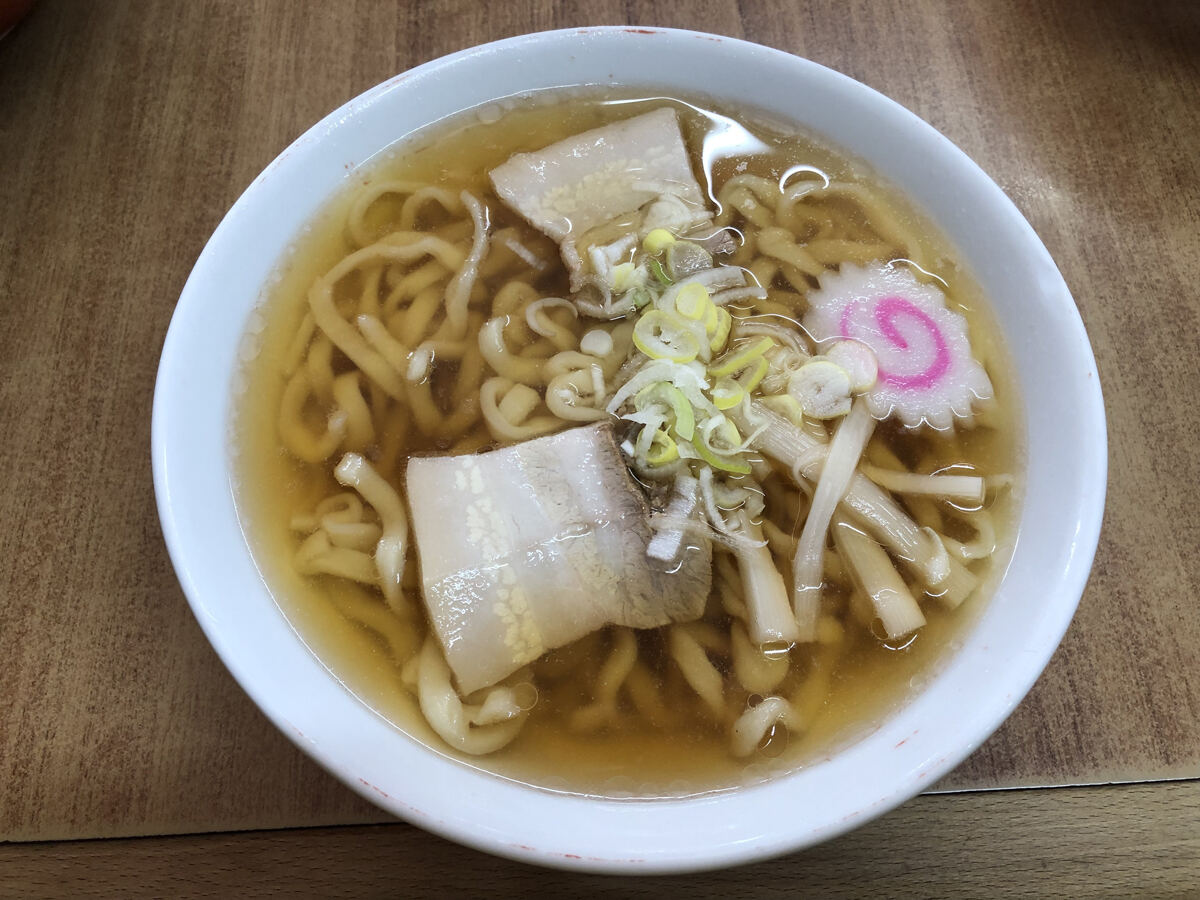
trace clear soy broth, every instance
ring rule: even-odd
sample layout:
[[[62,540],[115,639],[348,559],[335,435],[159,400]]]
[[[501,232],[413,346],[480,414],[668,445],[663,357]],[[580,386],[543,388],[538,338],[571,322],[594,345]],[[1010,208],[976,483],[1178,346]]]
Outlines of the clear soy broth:
[[[653,728],[632,715],[601,731],[581,735],[567,726],[573,711],[588,704],[611,637],[599,631],[532,664],[539,700],[514,743],[488,756],[473,758],[450,751],[427,725],[412,694],[402,686],[396,645],[419,649],[426,623],[396,619],[373,588],[330,576],[301,576],[291,564],[300,539],[287,523],[339,488],[328,465],[301,463],[282,448],[275,423],[284,385],[284,361],[306,307],[308,286],[354,248],[343,225],[357,190],[385,178],[467,188],[486,201],[492,226],[530,228],[493,196],[486,173],[515,152],[540,149],[564,137],[667,104],[677,109],[701,184],[714,198],[728,178],[748,172],[775,181],[817,171],[832,179],[864,183],[891,215],[918,236],[922,256],[946,284],[948,301],[968,319],[972,344],[992,380],[996,396],[974,429],[962,431],[949,463],[985,474],[1021,474],[1017,400],[1005,355],[978,289],[955,262],[952,248],[913,208],[865,167],[818,141],[752,112],[675,99],[592,89],[522,98],[471,110],[401,141],[348,175],[345,187],[298,238],[262,305],[236,402],[234,448],[238,509],[252,553],[273,596],[302,639],[346,688],[388,721],[434,750],[490,772],[548,789],[613,796],[664,796],[727,789],[822,759],[875,727],[935,673],[992,592],[1010,556],[1019,490],[1015,487],[990,498],[998,545],[991,557],[972,567],[982,584],[961,608],[950,613],[925,598],[926,625],[905,642],[888,644],[863,627],[847,627],[845,646],[835,655],[815,645],[795,648],[791,672],[776,693],[802,697],[811,725],[798,736],[779,727],[749,761],[733,758],[722,726],[698,714],[664,729]],[[935,436],[881,423],[873,440],[914,471],[932,472],[949,464]],[[639,654],[669,705],[691,710],[687,684],[669,664],[658,630],[638,633]],[[447,451],[450,442],[425,439],[411,429],[398,466],[382,475],[401,486],[404,455]],[[371,221],[383,231],[393,224],[400,207],[384,199],[371,208]],[[938,505],[949,536],[968,541],[971,529],[955,524],[953,508],[941,501],[912,501]],[[566,275],[561,270],[535,282],[543,295],[565,295]],[[409,594],[417,599],[415,557],[409,554]],[[480,421],[479,447],[494,444]],[[708,616],[718,629],[726,624],[719,610]],[[834,603],[848,602],[834,590]]]

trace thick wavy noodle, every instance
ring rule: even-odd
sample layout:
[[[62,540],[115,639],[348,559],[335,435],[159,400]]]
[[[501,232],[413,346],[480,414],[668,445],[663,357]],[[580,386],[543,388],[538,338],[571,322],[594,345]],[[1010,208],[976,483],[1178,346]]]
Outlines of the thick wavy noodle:
[[[408,457],[429,452],[474,453],[603,419],[631,350],[632,324],[585,319],[571,303],[557,247],[497,201],[483,176],[509,155],[642,109],[651,101],[591,96],[563,105],[536,103],[465,119],[365,173],[317,226],[267,306],[267,328],[239,408],[240,505],[267,580],[304,637],[348,686],[404,728],[432,744],[471,756],[495,771],[554,788],[645,795],[718,788],[825,753],[887,712],[928,674],[970,616],[948,613],[977,582],[993,578],[1011,540],[1012,502],[1004,475],[991,478],[984,503],[969,504],[899,489],[892,495],[918,526],[937,532],[955,569],[938,603],[924,605],[930,624],[904,647],[879,639],[878,624],[836,541],[823,558],[824,592],[815,643],[777,648],[754,643],[743,581],[744,549],[715,535],[712,590],[702,619],[647,632],[611,627],[546,655],[490,689],[461,697],[425,620],[405,503],[398,491]],[[799,320],[819,276],[844,264],[889,259],[942,286],[971,323],[977,354],[996,386],[996,398],[969,429],[933,436],[883,423],[867,445],[865,473],[889,492],[899,472],[1013,473],[1017,463],[1009,377],[972,287],[939,239],[892,194],[828,148],[765,127],[744,136],[759,141],[759,152],[717,159],[705,174],[719,211],[715,224],[736,233],[739,246],[726,261],[751,273],[751,284],[724,297],[737,334],[760,335]],[[761,546],[786,574],[812,498],[783,471],[758,466]],[[675,103],[697,148],[728,121],[697,106]],[[804,426],[823,442],[826,428],[811,420]]]

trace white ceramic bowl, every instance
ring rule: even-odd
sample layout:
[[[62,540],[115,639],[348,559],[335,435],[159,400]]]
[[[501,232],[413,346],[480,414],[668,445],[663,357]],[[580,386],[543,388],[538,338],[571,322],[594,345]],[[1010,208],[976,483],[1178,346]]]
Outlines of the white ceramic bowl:
[[[154,402],[153,457],[156,492],[165,538],[181,584],[206,635],[241,685],[283,732],[355,791],[410,822],[477,848],[534,863],[595,870],[654,873],[722,866],[794,850],[849,830],[920,792],[966,757],[1005,719],[1042,671],[1070,622],[1087,577],[1099,532],[1106,482],[1105,420],[1094,358],[1070,293],[1046,250],[1013,204],[973,162],[925,122],[860,83],[808,61],[743,41],[682,31],[594,28],[523,36],[461,52],[405,72],[347,103],[304,134],[255,180],[217,228],[184,287],[163,350]],[[615,82],[746,103],[814,130],[864,160],[906,192],[952,240],[991,300],[1020,374],[1029,457],[1020,539],[1004,581],[959,650],[925,690],[871,734],[830,759],[763,785],[696,799],[639,801],[593,799],[540,791],[470,769],[425,749],[356,701],[308,651],[276,608],[253,563],[235,514],[230,467],[231,380],[242,333],[265,283],[293,238],[329,197],[346,187],[350,169],[402,137],[459,110],[526,90]]]

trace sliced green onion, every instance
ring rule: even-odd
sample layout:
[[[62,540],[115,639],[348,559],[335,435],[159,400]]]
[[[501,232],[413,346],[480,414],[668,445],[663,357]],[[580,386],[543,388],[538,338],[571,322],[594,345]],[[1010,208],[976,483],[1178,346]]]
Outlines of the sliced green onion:
[[[742,439],[735,424],[723,415],[717,415],[709,418],[702,426],[700,443],[718,455],[730,455],[740,452],[742,448]],[[719,438],[724,447],[715,443],[714,438]]]
[[[664,381],[650,385],[638,392],[634,399],[634,405],[639,410],[657,402],[669,407],[674,416],[674,429],[680,438],[691,441],[695,426],[695,417],[692,405],[681,391],[671,383]]]
[[[640,309],[650,303],[653,298],[653,294],[646,288],[641,286],[635,286],[628,291],[626,295],[626,299],[631,300],[635,309]]]
[[[703,441],[696,441],[692,445],[699,457],[706,463],[714,469],[741,475],[749,474],[751,470],[749,463],[735,457],[723,457],[714,453],[704,445]]]
[[[833,344],[825,353],[826,358],[846,371],[852,392],[861,393],[873,388],[878,378],[878,363],[875,353],[866,345],[855,340],[841,340]]]
[[[714,469],[739,474],[748,474],[751,470],[748,462],[738,455],[743,449],[741,436],[734,424],[722,414],[710,418],[704,423],[692,445],[701,459]],[[714,445],[715,438],[724,446]]]
[[[767,408],[783,417],[798,427],[803,427],[803,410],[799,402],[789,394],[773,395],[762,397],[761,401]]]
[[[688,362],[696,358],[700,350],[698,339],[681,319],[673,314],[662,310],[654,309],[642,315],[634,326],[633,340],[636,347],[647,356],[653,359],[665,359],[679,363]]]
[[[743,375],[739,380],[747,393],[752,392],[761,382],[769,370],[769,363],[766,358],[760,357],[756,362],[754,371],[748,375]]]
[[[708,291],[703,285],[696,283],[690,283],[681,288],[675,298],[675,307],[677,312],[689,320],[698,321],[707,318],[709,308],[713,305]]]
[[[616,293],[623,293],[636,285],[636,269],[632,262],[624,262],[613,267],[611,280],[612,290]]]
[[[647,262],[648,268],[655,279],[664,285],[669,285],[674,282],[667,273],[662,264],[657,258],[651,257]]]
[[[846,371],[836,364],[821,357],[813,357],[789,378],[788,391],[800,404],[806,415],[818,419],[838,418],[851,412],[852,398],[850,378]]]
[[[664,360],[654,360],[646,363],[631,377],[622,384],[608,401],[605,408],[609,413],[616,413],[620,406],[642,389],[658,382],[669,381],[679,389],[696,409],[708,409],[712,405],[703,391],[708,387],[703,366],[697,362],[680,364]]]
[[[717,307],[714,303],[713,307],[716,320],[714,329],[709,330],[712,335],[710,342],[710,349],[715,353],[720,351],[728,340],[732,323],[732,315],[723,307]]]
[[[727,377],[717,382],[712,391],[712,399],[718,409],[723,410],[736,406],[748,392],[738,381]]]
[[[639,460],[644,461],[649,451],[654,435],[665,422],[665,417],[661,416],[652,415],[640,417],[645,425],[639,432],[635,442],[635,457]]]
[[[670,231],[663,228],[657,228],[650,231],[643,240],[643,247],[647,253],[658,254],[677,241],[675,237]]]
[[[651,466],[663,465],[679,458],[679,451],[676,442],[667,434],[661,430],[656,430],[653,435],[646,459]]]
[[[764,337],[741,350],[736,352],[719,365],[709,369],[709,374],[718,378],[734,374],[749,366],[775,344],[769,337]]]

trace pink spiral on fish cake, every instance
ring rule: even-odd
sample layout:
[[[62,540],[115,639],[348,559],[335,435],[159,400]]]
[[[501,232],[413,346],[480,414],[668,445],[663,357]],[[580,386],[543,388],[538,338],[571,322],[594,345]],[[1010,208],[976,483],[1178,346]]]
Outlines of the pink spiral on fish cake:
[[[983,368],[974,357],[964,317],[947,306],[945,295],[933,284],[918,281],[903,265],[876,263],[862,266],[846,263],[820,277],[820,288],[807,295],[809,308],[804,317],[804,326],[820,347],[844,339],[854,340],[872,349],[878,364],[877,382],[863,394],[873,415],[879,418],[895,417],[912,428],[926,423],[936,428],[949,428],[958,420],[971,417],[974,401],[991,396],[993,388]]]
[[[938,384],[951,368],[952,358],[945,336],[933,318],[907,299],[896,295],[883,297],[875,303],[874,317],[881,333],[895,349],[910,350],[908,341],[895,323],[897,319],[907,318],[918,322],[932,340],[934,351],[932,359],[925,370],[912,374],[902,374],[889,370],[881,360],[878,375],[880,381],[902,389],[926,390]],[[846,304],[839,321],[841,338],[861,340],[861,336],[853,326],[853,315],[861,308],[861,300]]]

